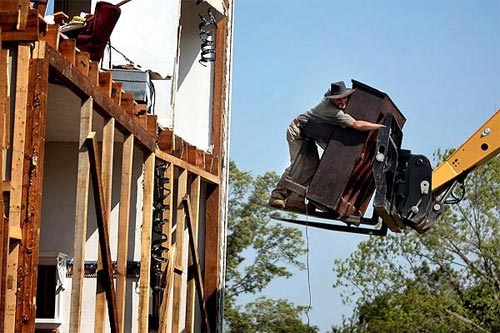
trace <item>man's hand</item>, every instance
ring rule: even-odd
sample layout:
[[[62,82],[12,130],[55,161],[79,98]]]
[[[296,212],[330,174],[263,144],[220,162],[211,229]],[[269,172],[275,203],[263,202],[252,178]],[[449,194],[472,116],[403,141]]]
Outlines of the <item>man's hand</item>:
[[[296,121],[292,121],[287,130],[289,135],[294,139],[298,139],[301,138],[301,133],[300,129],[295,122]]]
[[[372,123],[367,121],[360,120],[356,120],[349,126],[352,128],[361,131],[365,131],[376,130],[380,128],[385,127],[385,125],[376,123]]]

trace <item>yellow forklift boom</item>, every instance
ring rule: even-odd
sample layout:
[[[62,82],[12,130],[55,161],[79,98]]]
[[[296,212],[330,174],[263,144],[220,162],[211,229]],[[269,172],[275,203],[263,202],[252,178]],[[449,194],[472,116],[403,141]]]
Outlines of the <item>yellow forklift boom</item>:
[[[495,114],[488,120],[461,146],[447,158],[447,160],[434,169],[432,175],[432,192],[436,194],[441,192],[456,180],[483,164],[500,153],[500,110],[497,110]]]

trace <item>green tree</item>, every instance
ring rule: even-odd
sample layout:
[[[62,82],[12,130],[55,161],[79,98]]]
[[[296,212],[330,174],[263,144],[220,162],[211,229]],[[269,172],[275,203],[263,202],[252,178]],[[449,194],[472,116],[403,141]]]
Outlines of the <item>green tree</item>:
[[[300,319],[300,315],[306,313],[307,307],[303,306],[296,306],[292,303],[283,299],[275,300],[261,297],[256,300],[247,304],[242,311],[237,313],[238,320],[234,321],[230,331],[235,332],[248,332],[271,333],[288,333],[292,332],[303,333],[314,333],[318,332],[318,328],[314,326],[310,326],[304,323]]]
[[[234,162],[230,162],[230,173],[228,207],[228,226],[225,301],[225,317],[227,332],[316,332],[315,327],[303,329],[308,326],[300,322],[300,317],[307,309],[284,300],[272,300],[265,298],[259,298],[243,307],[236,304],[238,297],[244,294],[258,294],[274,279],[280,277],[288,278],[293,274],[289,271],[292,267],[303,269],[304,265],[299,259],[305,252],[304,244],[300,230],[274,221],[270,218],[271,210],[267,204],[270,192],[279,179],[279,175],[273,172],[268,172],[263,175],[254,177],[250,172],[239,170]],[[281,314],[277,316],[276,309],[282,310]]]
[[[344,260],[337,260],[334,265],[337,278],[335,286],[343,287],[345,303],[357,300],[353,317],[349,319],[340,327],[333,328],[335,332],[500,332],[500,213],[500,158],[496,157],[467,177],[462,202],[448,206],[444,214],[432,229],[422,236],[410,230],[401,234],[391,234],[384,238],[370,238],[360,244],[356,252]]]

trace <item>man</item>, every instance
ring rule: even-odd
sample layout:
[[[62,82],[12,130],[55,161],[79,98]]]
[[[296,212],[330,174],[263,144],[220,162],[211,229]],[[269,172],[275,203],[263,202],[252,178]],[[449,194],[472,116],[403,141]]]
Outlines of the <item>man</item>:
[[[348,127],[362,131],[367,131],[376,130],[384,125],[361,120],[357,120],[348,114],[344,112],[350,95],[354,92],[354,89],[347,89],[343,81],[339,81],[331,84],[330,89],[324,94],[324,98],[313,108],[305,113],[300,115],[292,121],[287,129],[287,141],[289,146],[290,160],[291,164],[285,171],[276,187],[272,192],[269,202],[270,206],[281,209],[285,208],[289,194],[284,185],[284,181],[287,176],[297,183],[306,186],[310,183],[319,164],[319,159],[316,144],[320,145],[323,149],[326,148],[327,142],[309,137],[305,134],[303,130],[309,122],[314,122],[321,125],[322,124],[339,126],[343,128]],[[296,161],[300,151],[302,155],[301,159]]]

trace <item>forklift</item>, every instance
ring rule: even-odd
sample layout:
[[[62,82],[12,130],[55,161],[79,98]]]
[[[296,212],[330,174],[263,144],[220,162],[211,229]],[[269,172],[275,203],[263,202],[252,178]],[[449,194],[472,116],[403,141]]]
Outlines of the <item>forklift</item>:
[[[270,216],[277,220],[329,230],[380,236],[385,236],[389,230],[398,233],[407,227],[423,233],[430,229],[442,213],[445,204],[458,201],[449,199],[453,197],[456,186],[462,185],[467,174],[496,156],[500,151],[500,109],[489,119],[463,144],[434,170],[427,156],[414,154],[409,150],[401,148],[403,136],[402,129],[406,119],[387,94],[353,79],[352,86],[355,90],[349,100],[345,112],[358,119],[385,124],[378,131],[364,132],[317,123],[311,121],[301,128],[305,137],[328,143],[322,155],[317,169],[310,183],[306,186],[298,183],[291,177],[285,177],[285,188],[290,195],[283,210],[297,214],[300,218],[287,218],[277,214]],[[305,146],[291,166],[290,176],[298,164],[304,151]],[[364,216],[371,201],[374,211],[371,217]],[[299,216],[316,217],[315,221],[304,220]]]

